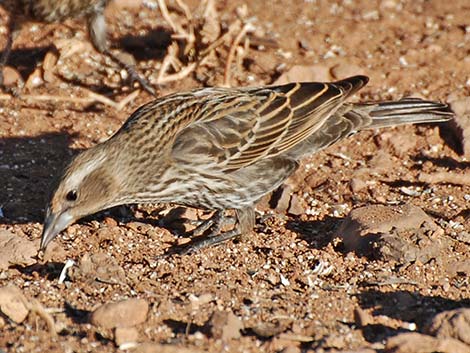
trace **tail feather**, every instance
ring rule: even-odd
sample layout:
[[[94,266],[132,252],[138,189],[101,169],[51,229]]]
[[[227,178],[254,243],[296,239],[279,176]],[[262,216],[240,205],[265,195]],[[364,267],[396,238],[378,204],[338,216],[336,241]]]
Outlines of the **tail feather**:
[[[405,98],[398,101],[383,102],[360,105],[359,110],[368,110],[368,114],[372,119],[371,123],[367,128],[372,129],[400,125],[422,123],[432,123],[448,121],[455,115],[448,105],[442,103],[423,100],[416,98]]]

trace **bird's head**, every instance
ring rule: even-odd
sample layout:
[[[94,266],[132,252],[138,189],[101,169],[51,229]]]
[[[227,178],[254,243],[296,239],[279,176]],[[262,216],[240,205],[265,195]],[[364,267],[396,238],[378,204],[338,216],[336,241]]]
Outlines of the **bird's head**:
[[[79,219],[83,217],[97,212],[115,205],[117,194],[119,189],[117,181],[113,172],[108,163],[106,154],[97,149],[90,149],[80,154],[68,165],[63,174],[59,179],[48,206],[46,212],[42,235],[41,239],[40,250],[44,250],[47,246],[60,232]]]

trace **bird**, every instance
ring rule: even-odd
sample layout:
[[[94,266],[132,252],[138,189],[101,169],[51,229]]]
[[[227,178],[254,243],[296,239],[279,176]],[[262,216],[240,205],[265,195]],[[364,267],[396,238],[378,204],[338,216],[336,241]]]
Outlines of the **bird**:
[[[134,66],[123,61],[109,50],[109,46],[107,41],[106,22],[104,14],[104,10],[111,0],[2,0],[0,4],[9,14],[8,26],[7,42],[0,59],[0,86],[3,86],[3,78],[2,69],[6,64],[10,55],[14,37],[18,29],[23,22],[33,20],[45,22],[61,22],[70,18],[86,18],[88,28],[89,36],[94,47],[97,51],[109,57],[121,67],[127,71],[131,79],[138,82],[146,91],[155,96],[155,90],[145,79],[137,73]]]
[[[359,75],[334,82],[298,82],[272,86],[237,88],[209,87],[171,94],[152,101],[138,108],[111,138],[78,154],[58,177],[47,208],[39,250],[45,250],[49,243],[63,230],[82,217],[119,205],[145,203],[170,203],[213,211],[212,216],[197,228],[199,234],[182,253],[188,253],[238,237],[253,230],[255,223],[254,207],[258,200],[278,187],[297,170],[302,159],[362,130],[417,123],[435,123],[451,120],[454,114],[447,104],[414,98],[405,98],[395,101],[352,103],[347,100],[368,83],[368,77]],[[222,232],[222,228],[231,224],[233,229]]]

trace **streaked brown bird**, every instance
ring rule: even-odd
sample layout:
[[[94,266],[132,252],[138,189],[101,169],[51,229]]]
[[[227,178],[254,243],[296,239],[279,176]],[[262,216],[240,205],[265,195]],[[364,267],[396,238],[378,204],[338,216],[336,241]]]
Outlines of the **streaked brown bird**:
[[[402,124],[440,122],[452,119],[453,113],[445,104],[413,98],[387,102],[361,103],[347,103],[348,98],[369,82],[366,76],[357,76],[331,83],[306,82],[267,87],[245,88],[206,88],[169,95],[146,104],[133,113],[116,134],[108,140],[81,153],[70,163],[61,177],[47,209],[40,248],[44,249],[65,228],[82,217],[117,205],[137,203],[173,203],[216,211],[211,219],[199,228],[201,232],[206,230],[210,233],[194,242],[188,249],[193,250],[223,241],[251,231],[254,225],[254,205],[264,195],[280,186],[298,167],[301,158],[319,151],[348,136],[364,129],[373,129]],[[225,210],[235,210],[235,227],[231,230],[220,234],[221,227],[226,221]]]
[[[111,0],[2,0],[0,4],[9,14],[8,31],[7,43],[0,58],[0,87],[3,83],[2,69],[6,64],[10,55],[13,42],[14,33],[23,22],[33,20],[45,22],[61,22],[70,18],[87,18],[88,30],[91,41],[96,50],[101,53],[108,56],[120,66],[126,70],[132,80],[139,82],[143,88],[153,95],[155,95],[155,91],[147,81],[137,73],[134,67],[124,62],[110,51],[106,37],[106,23],[104,13],[105,8]]]

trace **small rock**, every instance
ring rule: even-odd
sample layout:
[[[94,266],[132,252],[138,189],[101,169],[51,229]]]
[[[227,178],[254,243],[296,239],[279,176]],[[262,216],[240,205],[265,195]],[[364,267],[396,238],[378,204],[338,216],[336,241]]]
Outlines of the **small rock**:
[[[108,241],[112,242],[115,238],[116,240],[116,235],[120,234],[120,228],[116,226],[112,227],[106,226],[105,227],[101,227],[97,229],[95,235],[97,239],[98,239],[100,244],[104,242]]]
[[[3,74],[4,80],[3,84],[6,86],[12,86],[16,85],[23,80],[19,72],[13,68],[9,66],[5,66],[3,69]]]
[[[362,74],[365,74],[365,70],[357,65],[353,64],[344,63],[340,63],[332,67],[330,71],[334,79],[344,79],[344,78]]]
[[[291,345],[287,347],[283,348],[280,353],[301,353],[301,349],[297,346]]]
[[[470,308],[460,308],[455,310],[445,311],[435,316],[429,325],[425,328],[425,332],[439,338],[454,338],[470,346]]]
[[[139,345],[134,349],[130,350],[130,352],[135,353],[202,353],[202,351],[194,348],[187,348],[179,346],[173,345],[168,345],[146,342],[148,343],[143,343]]]
[[[276,191],[274,193],[270,203],[273,208],[278,212],[281,213],[285,213],[289,207],[289,205],[291,197],[292,189],[290,185],[284,184]]]
[[[114,6],[117,8],[139,8],[142,6],[143,0],[116,0],[112,2],[110,6]]]
[[[470,277],[470,259],[466,259],[462,260],[458,259],[459,260],[455,260],[447,262],[444,265],[446,272],[450,277],[454,277],[459,274],[461,274],[467,277]]]
[[[110,329],[120,327],[131,327],[139,324],[145,321],[148,313],[149,307],[148,303],[142,299],[129,299],[123,301],[112,303],[107,303],[101,306],[91,314],[90,322],[94,325],[101,328]]]
[[[214,313],[209,321],[210,330],[211,330],[212,337],[226,341],[233,339],[237,339],[241,337],[240,331],[244,328],[241,320],[235,315],[231,312],[219,311],[214,312]]]
[[[361,308],[357,306],[354,310],[354,321],[357,327],[361,328],[366,326],[372,323],[374,321],[373,320],[370,314],[365,311]]]
[[[365,180],[358,178],[352,178],[349,184],[352,192],[356,193],[361,191],[367,188],[367,183]]]
[[[388,146],[392,147],[393,151],[395,155],[401,158],[407,156],[412,149],[416,147],[417,141],[416,139],[412,138],[408,135],[399,133],[392,131],[385,131],[378,135],[376,139],[377,143],[378,143],[379,147],[383,147]]]
[[[210,293],[204,293],[206,294],[202,294],[199,296],[191,295],[190,294],[189,299],[191,303],[192,310],[197,311],[200,307],[213,301],[214,300],[214,296]]]
[[[440,339],[430,336],[418,333],[403,333],[388,339],[385,351],[389,353],[432,353],[436,352],[445,353],[468,353],[470,350],[470,346],[464,344],[454,339],[449,338],[445,339]],[[418,346],[420,350],[417,350]]]
[[[81,259],[78,267],[76,266],[72,267],[69,272],[69,276],[72,281],[96,281],[111,284],[118,284],[125,283],[126,279],[125,271],[118,263],[116,259],[105,253],[90,254],[86,253]]]
[[[305,182],[310,188],[315,189],[324,184],[328,181],[328,178],[326,177],[320,177],[315,173],[313,173],[305,179]]]
[[[54,73],[55,68],[57,64],[58,59],[58,55],[53,51],[48,51],[45,56],[43,62],[42,67],[44,72],[43,74],[43,78],[45,81],[50,83],[56,81],[56,77]]]
[[[42,70],[39,66],[30,74],[27,80],[26,79],[25,87],[29,89],[35,88],[41,86],[44,82],[43,77],[42,79],[43,74]]]
[[[450,103],[450,108],[454,111],[455,115],[454,119],[453,119],[446,124],[450,131],[449,131],[452,136],[450,140],[457,141],[461,145],[458,146],[459,152],[466,156],[470,156],[470,98],[465,98],[461,99],[455,100]]]
[[[105,223],[107,227],[114,227],[118,226],[118,223],[114,218],[110,217],[105,217],[104,220],[104,225]]]
[[[290,204],[287,212],[292,215],[297,215],[297,216],[305,213],[305,210],[300,198],[299,197],[299,196],[295,194],[291,196],[290,203]]]
[[[17,323],[21,323],[25,320],[29,313],[26,303],[28,302],[26,298],[23,294],[20,289],[14,286],[6,286],[0,288],[0,311],[6,316],[13,321]]]
[[[64,262],[67,258],[68,254],[65,250],[59,243],[55,242],[53,242],[48,246],[44,252],[42,259],[42,261],[47,262]]]
[[[317,82],[330,81],[331,79],[329,69],[328,67],[321,65],[312,65],[308,66],[304,65],[295,65],[289,70],[281,75],[273,84],[278,85],[284,84],[292,82],[301,82],[308,81]]]
[[[0,269],[7,269],[8,267],[17,265],[24,266],[29,266],[37,262],[36,256],[38,252],[38,242],[30,241],[14,234],[9,231],[0,231]]]
[[[407,240],[396,236],[398,232],[409,231],[413,231],[417,234],[417,229],[422,233],[428,231],[436,235],[443,234],[443,230],[438,226],[434,222],[424,211],[415,206],[409,205],[395,206],[371,205],[352,210],[348,216],[342,223],[337,232],[338,236],[342,239],[345,246],[348,251],[368,251],[374,242],[384,246],[384,251],[383,256],[387,255],[385,249],[389,249],[391,258],[394,250],[404,249],[408,245]],[[409,245],[417,251],[422,247],[416,247],[414,243]],[[421,240],[426,239],[426,234],[422,234]],[[413,254],[415,259],[420,254]],[[421,246],[424,247],[425,243],[430,243],[425,241]]]
[[[264,338],[270,338],[279,334],[287,330],[290,325],[291,325],[292,321],[286,320],[287,321],[264,322],[259,323],[255,326],[250,329],[258,336]]]
[[[383,150],[379,150],[368,163],[371,168],[375,172],[380,174],[381,173],[389,173],[390,169],[393,165],[394,161],[391,155]]]
[[[134,327],[117,327],[114,334],[115,342],[117,346],[121,346],[123,344],[128,343],[137,342],[139,338],[139,334],[138,330]]]

